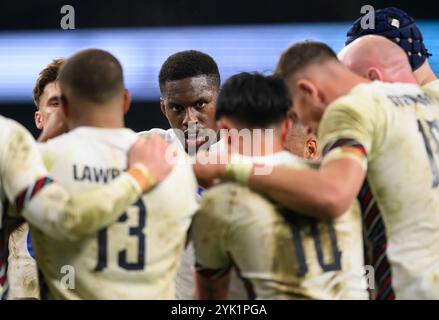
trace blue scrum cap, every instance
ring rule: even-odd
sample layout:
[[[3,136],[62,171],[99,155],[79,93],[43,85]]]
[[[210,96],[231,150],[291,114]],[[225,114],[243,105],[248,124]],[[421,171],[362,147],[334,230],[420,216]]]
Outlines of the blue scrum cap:
[[[361,21],[364,15],[361,16],[356,20],[348,31],[347,36],[346,45],[358,38],[365,35],[378,35],[383,36],[397,44],[407,53],[412,70],[414,71],[420,67],[431,54],[427,50],[423,42],[423,37],[421,32],[416,24],[415,20],[405,12],[395,7],[387,7],[389,8],[380,9],[375,12],[375,29],[363,29],[361,25]]]

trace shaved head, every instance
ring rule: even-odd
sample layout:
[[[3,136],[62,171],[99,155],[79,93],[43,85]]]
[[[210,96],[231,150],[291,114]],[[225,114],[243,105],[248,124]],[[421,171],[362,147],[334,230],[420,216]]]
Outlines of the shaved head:
[[[378,80],[388,82],[402,82],[417,83],[414,77],[406,54],[398,45],[387,39],[381,36],[372,35],[368,35],[359,38],[349,44],[339,53],[338,57],[341,62],[354,72],[363,77],[373,80]]]

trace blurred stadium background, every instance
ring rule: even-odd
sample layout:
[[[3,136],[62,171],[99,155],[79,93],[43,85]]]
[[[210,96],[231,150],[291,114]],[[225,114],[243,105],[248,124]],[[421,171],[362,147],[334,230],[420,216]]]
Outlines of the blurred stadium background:
[[[159,108],[159,96],[157,76],[161,65],[170,54],[181,50],[196,49],[210,54],[218,63],[223,81],[233,74],[242,71],[272,72],[280,54],[290,43],[300,40],[313,39],[324,41],[338,52],[344,44],[346,32],[353,20],[359,16],[361,6],[367,4],[372,5],[377,9],[388,6],[397,6],[416,18],[424,35],[426,46],[433,55],[430,62],[435,72],[439,73],[439,15],[433,1],[325,1],[321,0],[305,1],[227,1],[188,0],[108,1],[14,1],[6,0],[0,2],[0,113],[23,123],[33,134],[38,135],[33,120],[34,105],[32,101],[32,88],[40,70],[54,58],[67,57],[81,49],[94,47],[109,50],[119,58],[124,68],[126,84],[133,97],[133,105],[127,116],[127,126],[137,131],[157,127],[169,127]],[[76,30],[64,30],[60,29],[61,7],[66,4],[74,6]]]

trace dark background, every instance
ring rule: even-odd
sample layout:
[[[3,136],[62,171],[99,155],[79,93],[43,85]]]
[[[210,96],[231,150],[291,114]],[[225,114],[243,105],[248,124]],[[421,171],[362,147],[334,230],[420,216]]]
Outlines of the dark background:
[[[58,28],[60,16],[60,6],[67,4],[73,5],[75,9],[77,28],[134,27],[157,26],[245,24],[264,23],[316,22],[335,21],[350,21],[359,16],[361,6],[368,4],[373,6],[377,9],[389,6],[397,6],[418,19],[433,19],[438,17],[437,10],[438,6],[437,1],[404,0],[400,1],[346,0],[342,1],[306,0],[299,1],[289,0],[268,0],[264,1],[250,0],[160,0],[130,0],[60,1],[56,0],[20,1],[2,0],[0,6],[0,30],[23,29],[45,29]]]
[[[59,28],[60,12],[61,5],[69,4],[75,6],[76,28],[119,28],[156,26],[252,24],[310,22],[352,21],[359,16],[361,6],[368,4],[373,6],[377,9],[389,6],[396,6],[406,11],[417,19],[439,19],[437,11],[438,6],[435,1],[361,1],[357,0],[345,1],[333,1],[313,0],[303,1],[281,0],[261,1],[239,0],[232,1],[182,0],[157,0],[135,1],[131,0],[119,1],[114,0],[86,1],[59,1],[55,0],[35,1],[21,1],[1,0],[0,5],[0,31],[13,30],[34,30],[55,29]],[[137,131],[153,127],[168,127],[167,121],[161,113],[157,101],[134,102],[126,118],[127,126]],[[36,136],[37,132],[33,122],[33,113],[36,109],[33,105],[9,103],[0,105],[1,114],[15,119],[22,123]]]

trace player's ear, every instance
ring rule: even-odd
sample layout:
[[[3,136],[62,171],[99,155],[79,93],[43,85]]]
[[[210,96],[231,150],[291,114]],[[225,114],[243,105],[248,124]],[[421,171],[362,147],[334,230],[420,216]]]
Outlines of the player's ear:
[[[218,130],[223,130],[222,133],[223,134],[222,138],[225,139],[225,140],[229,146],[228,150],[232,150],[230,148],[232,141],[231,137],[229,133],[229,130],[233,128],[229,122],[223,117],[216,122]]]
[[[160,108],[162,112],[165,116],[166,118],[166,109],[165,102],[163,97],[160,97]]]
[[[374,67],[370,67],[367,72],[367,78],[372,81],[379,80],[379,81],[383,81],[383,76],[379,69],[378,69]]]
[[[36,127],[40,130],[44,129],[43,128],[43,121],[41,112],[39,110],[35,112],[34,116]]]
[[[125,115],[128,112],[131,105],[131,100],[132,102],[131,96],[128,90],[126,89],[125,88],[124,93],[123,110]]]
[[[297,81],[297,86],[298,90],[303,96],[312,100],[316,102],[322,102],[323,98],[317,87],[310,81],[305,79],[301,79]]]
[[[285,145],[289,133],[293,126],[292,120],[288,118],[284,120],[281,125],[281,134],[282,144]]]
[[[229,130],[233,128],[235,128],[234,127],[230,121],[229,122],[227,118],[222,117],[216,122],[217,124],[218,129]]]
[[[307,139],[305,144],[304,157],[306,159],[313,160],[317,160],[319,156],[318,153],[316,137],[313,135],[309,135]]]

